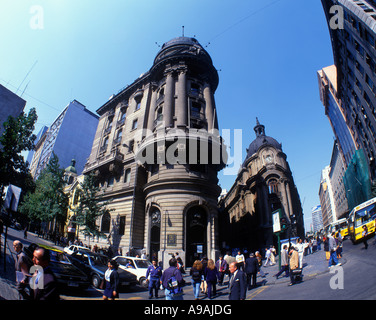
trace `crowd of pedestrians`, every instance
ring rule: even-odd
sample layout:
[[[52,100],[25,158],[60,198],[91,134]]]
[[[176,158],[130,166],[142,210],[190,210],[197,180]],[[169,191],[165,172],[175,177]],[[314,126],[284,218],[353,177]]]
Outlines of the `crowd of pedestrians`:
[[[276,249],[272,246],[265,249],[265,257],[261,255],[259,251],[252,253],[238,251],[233,257],[229,252],[225,255],[220,255],[217,261],[206,257],[195,261],[189,271],[195,300],[216,298],[218,286],[222,287],[226,285],[228,289],[228,296],[230,300],[238,300],[245,299],[247,290],[251,290],[257,287],[257,276],[265,278],[263,269],[276,264]],[[58,300],[59,296],[55,277],[48,267],[50,259],[47,249],[35,247],[31,260],[22,250],[22,243],[17,240],[12,243],[17,256],[16,267],[17,289],[22,299],[39,300]],[[295,244],[284,244],[279,255],[281,262],[281,267],[275,275],[277,279],[282,276],[290,277],[290,286],[295,284],[301,275],[303,264],[303,256],[321,249],[321,244],[323,244],[329,267],[341,264],[337,261],[342,257],[342,237],[333,233],[326,237],[303,241],[299,238]],[[151,265],[147,268],[146,276],[148,283],[149,299],[158,298],[162,289],[166,300],[183,300],[183,288],[186,284],[184,277],[185,267],[177,252],[169,261],[169,267],[163,270],[158,260],[154,257]],[[119,277],[117,273],[118,266],[115,261],[109,259],[108,267],[102,285],[104,300],[119,298]],[[33,279],[33,286],[27,289],[27,279]],[[44,286],[39,288],[38,281],[42,282]],[[34,274],[29,274],[30,270],[34,270]],[[100,248],[92,248],[94,252]],[[224,284],[226,276],[228,281]],[[32,269],[33,264],[36,268]]]

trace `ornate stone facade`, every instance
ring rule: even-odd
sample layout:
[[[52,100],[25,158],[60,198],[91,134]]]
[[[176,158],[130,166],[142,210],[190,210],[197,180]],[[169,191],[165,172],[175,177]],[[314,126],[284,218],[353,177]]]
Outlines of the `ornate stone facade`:
[[[273,229],[272,212],[281,209],[284,216],[291,225],[282,235],[282,238],[292,236],[304,236],[304,226],[302,209],[299,197],[286,156],[283,152],[281,144],[271,137],[265,135],[265,127],[257,121],[255,128],[256,137],[247,150],[247,156],[233,186],[220,203],[223,215],[228,215],[227,219],[229,223],[227,235],[224,239],[230,247],[245,248],[254,251],[277,244],[273,238]]]
[[[215,258],[218,247],[217,221],[218,217],[217,200],[221,190],[218,185],[217,172],[223,168],[226,158],[218,131],[218,123],[214,97],[218,82],[218,75],[209,55],[194,38],[178,37],[164,44],[155,59],[152,68],[112,98],[96,111],[101,116],[91,154],[85,168],[85,174],[93,171],[98,175],[104,196],[112,201],[111,226],[109,232],[109,241],[111,245],[122,247],[124,253],[132,249],[145,252],[151,256],[156,255],[167,266],[170,254],[178,252],[187,265],[191,265],[195,259],[204,255]],[[119,220],[123,221],[123,234],[119,234],[115,225]]]

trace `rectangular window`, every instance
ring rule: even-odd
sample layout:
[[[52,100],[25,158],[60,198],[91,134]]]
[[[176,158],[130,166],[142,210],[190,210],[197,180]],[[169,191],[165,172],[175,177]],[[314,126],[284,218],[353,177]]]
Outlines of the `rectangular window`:
[[[135,119],[132,124],[132,130],[133,130],[137,129],[138,123],[138,119]]]
[[[129,142],[129,146],[128,151],[130,153],[134,151],[134,140],[132,140]]]
[[[126,168],[124,180],[125,183],[129,183],[130,182],[131,174],[131,170],[129,167],[127,170]]]

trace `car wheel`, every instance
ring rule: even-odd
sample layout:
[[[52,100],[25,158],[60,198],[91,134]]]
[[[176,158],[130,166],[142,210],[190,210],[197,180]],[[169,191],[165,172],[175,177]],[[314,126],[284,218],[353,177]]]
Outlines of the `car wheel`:
[[[139,282],[142,287],[146,288],[148,287],[148,283],[146,278],[144,277],[142,277],[139,281]]]
[[[95,288],[99,288],[101,281],[98,275],[93,275],[92,280],[92,284]]]

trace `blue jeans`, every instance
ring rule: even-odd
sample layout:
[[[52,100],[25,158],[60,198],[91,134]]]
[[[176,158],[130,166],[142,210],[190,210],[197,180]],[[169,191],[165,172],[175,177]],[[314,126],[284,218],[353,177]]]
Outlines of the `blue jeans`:
[[[183,300],[183,295],[175,295],[171,294],[169,289],[165,289],[165,296],[166,300]]]
[[[331,252],[328,266],[331,267],[329,266],[334,265],[338,264],[337,254],[336,251],[332,251],[334,252]]]
[[[155,297],[157,298],[158,296],[159,278],[155,279],[151,278],[149,282],[149,297],[152,297],[153,295],[153,288],[155,292]]]
[[[195,299],[198,299],[200,291],[201,280],[200,282],[196,282],[192,281],[193,289],[193,291]]]

